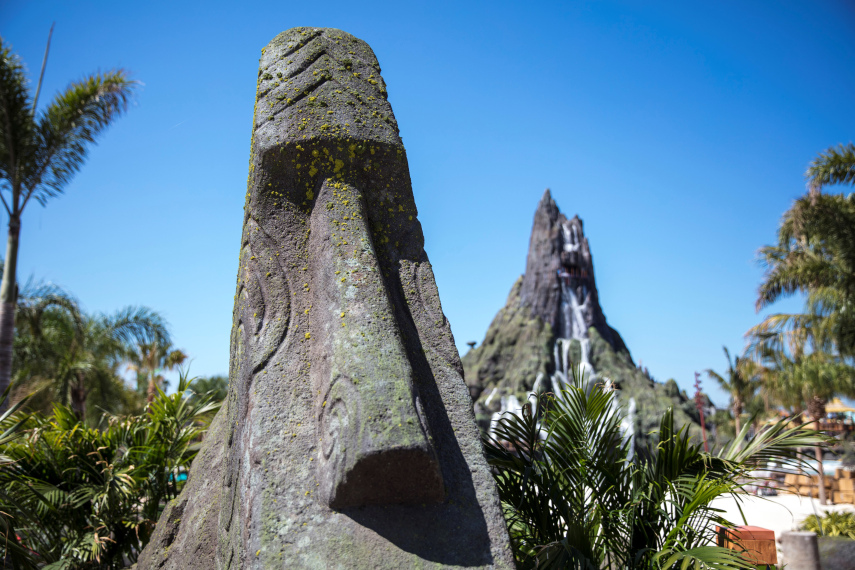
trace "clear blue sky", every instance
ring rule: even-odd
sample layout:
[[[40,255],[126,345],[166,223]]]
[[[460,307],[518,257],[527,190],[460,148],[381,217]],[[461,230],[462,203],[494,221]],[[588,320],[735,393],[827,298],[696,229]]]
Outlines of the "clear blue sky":
[[[0,33],[25,60],[35,81],[51,21],[57,21],[43,89],[43,102],[82,74],[123,66],[143,83],[133,108],[108,131],[63,196],[44,207],[30,205],[23,222],[19,276],[50,279],[77,295],[89,311],[112,311],[129,304],[144,304],[164,313],[172,325],[175,342],[193,357],[192,374],[225,374],[259,52],[277,33],[294,26],[338,27],[368,41],[378,57],[408,153],[416,201],[445,311],[460,349],[471,339],[479,341],[524,266],[534,208],[548,186],[563,212],[582,216],[593,251],[601,301],[610,324],[620,331],[634,355],[661,381],[671,377],[690,392],[695,370],[724,369],[723,344],[740,351],[744,332],[761,318],[752,309],[762,270],[755,262],[756,249],[773,241],[781,213],[804,191],[803,170],[820,150],[852,139],[855,132],[855,7],[843,2],[385,2],[103,2],[5,1],[0,8]],[[724,404],[727,398],[706,383],[716,402]],[[793,301],[780,305],[781,311],[800,307]]]

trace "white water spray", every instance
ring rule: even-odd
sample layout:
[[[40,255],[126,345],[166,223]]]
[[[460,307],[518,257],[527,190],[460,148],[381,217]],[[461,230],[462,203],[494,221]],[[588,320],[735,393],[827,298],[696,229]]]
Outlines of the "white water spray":
[[[627,457],[628,461],[632,461],[634,457],[634,447],[635,437],[636,403],[634,398],[630,398],[626,413],[621,422],[620,429],[621,429],[623,444],[630,443]]]
[[[575,226],[569,226],[562,223],[561,228],[564,239],[564,251],[571,252],[578,251],[581,246],[581,244],[578,239],[577,231]]]
[[[495,429],[504,413],[510,413],[516,415],[521,415],[522,407],[516,396],[511,395],[501,397],[501,406],[500,410],[492,415],[490,426],[490,433],[495,435]]]

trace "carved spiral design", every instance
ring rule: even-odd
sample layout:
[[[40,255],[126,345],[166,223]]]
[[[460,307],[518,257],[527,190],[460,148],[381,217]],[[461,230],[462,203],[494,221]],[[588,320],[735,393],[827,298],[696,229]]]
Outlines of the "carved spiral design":
[[[349,377],[342,375],[336,375],[325,394],[323,400],[326,404],[321,403],[321,409],[319,415],[319,421],[321,437],[321,450],[325,461],[337,465],[346,462],[347,452],[346,447],[348,442],[342,438],[349,432],[345,429],[348,424],[354,423],[359,424],[361,415],[359,394]],[[352,443],[358,446],[358,441]]]

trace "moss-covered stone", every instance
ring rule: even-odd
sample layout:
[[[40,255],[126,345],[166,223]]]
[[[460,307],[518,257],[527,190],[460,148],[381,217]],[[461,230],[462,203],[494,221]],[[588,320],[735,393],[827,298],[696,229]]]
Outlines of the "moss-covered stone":
[[[550,374],[553,337],[552,327],[520,306],[520,290],[522,282],[521,277],[512,288],[505,305],[498,313],[489,327],[483,342],[463,356],[462,361],[469,390],[474,401],[485,399],[493,388],[512,394],[523,394],[531,389],[537,374]]]
[[[231,338],[229,397],[205,446],[216,453],[203,453],[192,468],[212,484],[202,487],[189,484],[165,518],[140,562],[140,570],[200,568],[512,568],[513,559],[498,494],[483,454],[450,327],[442,309],[418,218],[404,149],[374,54],[365,42],[337,29],[295,28],[279,35],[263,50],[260,65]]]

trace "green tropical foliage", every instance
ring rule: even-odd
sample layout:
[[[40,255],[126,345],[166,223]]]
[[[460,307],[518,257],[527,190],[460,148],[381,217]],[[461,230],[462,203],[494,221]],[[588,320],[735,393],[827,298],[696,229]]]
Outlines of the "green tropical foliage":
[[[0,391],[5,390],[11,380],[12,348],[15,327],[16,271],[22,214],[32,199],[44,205],[51,199],[60,194],[85,161],[88,150],[102,132],[126,110],[137,82],[130,80],[123,69],[91,75],[71,84],[56,96],[42,112],[37,113],[37,99],[41,85],[37,85],[35,98],[31,93],[24,65],[5,39],[0,36],[0,198],[9,218],[6,254],[0,294]],[[6,404],[0,401],[0,409]]]
[[[831,148],[813,162],[807,173],[811,190],[809,194],[797,200],[784,215],[778,234],[778,244],[760,249],[760,258],[768,270],[758,293],[757,308],[762,309],[780,298],[800,292],[807,294],[806,312],[802,314],[779,314],[769,317],[751,332],[758,334],[793,330],[798,334],[807,333],[815,349],[850,357],[855,356],[855,194],[843,195],[823,194],[819,190],[827,184],[843,183],[851,185],[855,179],[855,146],[851,144],[837,149]]]
[[[228,377],[220,375],[216,375],[207,378],[203,377],[198,378],[191,384],[190,388],[193,393],[190,397],[194,399],[209,396],[214,402],[222,402],[228,396]]]
[[[833,537],[840,536],[855,539],[855,513],[847,512],[832,512],[825,513],[821,518],[814,515],[808,516],[802,524],[800,529],[814,532],[820,535]]]
[[[0,511],[0,537],[5,539],[5,552],[4,560],[11,561],[13,568],[29,568],[30,558],[30,552],[28,548],[22,545],[15,531],[15,524],[7,512]],[[14,404],[0,415],[0,449],[17,439],[23,425],[30,419],[27,415],[17,412],[26,402],[26,398]],[[15,500],[8,494],[4,488],[0,487],[0,505],[16,505]],[[0,470],[7,468],[13,463],[14,459],[0,452]],[[24,512],[24,518],[34,524],[38,522],[38,517],[34,513]],[[5,399],[8,395],[8,391],[2,395]],[[22,560],[27,563],[20,564]]]
[[[137,346],[144,343],[171,342],[167,324],[159,314],[145,307],[126,307],[111,315],[90,315],[81,311],[76,299],[55,285],[31,282],[21,290],[17,305],[17,332],[14,345],[13,400],[22,395],[34,393],[29,404],[30,408],[49,414],[54,404],[67,405],[90,425],[97,425],[104,411],[116,414],[139,413],[143,406],[142,398],[126,388],[120,373],[125,363],[135,355]]]
[[[177,393],[169,395],[158,389],[155,399],[140,416],[121,417],[105,415],[100,429],[87,427],[70,408],[58,404],[50,417],[38,413],[28,418],[19,412],[0,417],[0,427],[8,433],[15,427],[14,436],[0,436],[0,546],[0,553],[17,568],[122,568],[135,560],[147,542],[165,503],[178,495],[209,419],[219,406],[208,398],[190,399],[187,393],[191,380],[182,373]]]
[[[722,347],[728,364],[724,377],[711,369],[706,370],[707,375],[714,380],[731,396],[731,408],[733,413],[736,433],[741,432],[741,416],[745,410],[746,405],[753,399],[758,388],[758,382],[756,378],[756,368],[750,359],[742,357],[731,357],[727,347]]]
[[[525,406],[521,415],[505,414],[491,435],[485,436],[485,448],[499,491],[520,568],[633,569],[705,568],[724,569],[749,568],[739,553],[715,546],[716,526],[732,527],[735,523],[724,519],[711,502],[726,495],[740,501],[742,487],[753,480],[750,472],[773,461],[792,467],[804,466],[799,449],[826,441],[819,433],[781,423],[747,439],[747,424],[736,439],[716,453],[707,453],[689,438],[686,429],[676,430],[671,409],[662,416],[657,441],[646,448],[635,461],[630,461],[630,442],[623,439],[620,427],[622,419],[615,393],[600,385],[590,387],[581,370],[574,370],[571,388],[559,395],[543,394],[533,414],[531,404]]]

